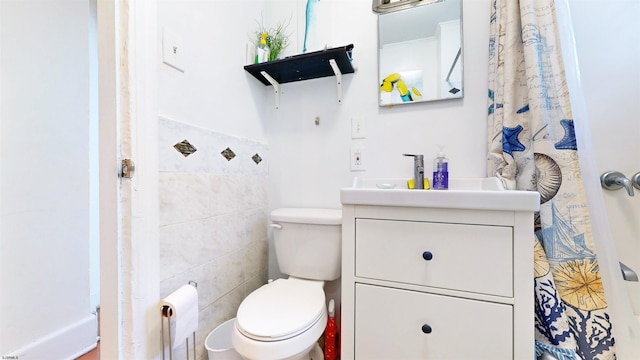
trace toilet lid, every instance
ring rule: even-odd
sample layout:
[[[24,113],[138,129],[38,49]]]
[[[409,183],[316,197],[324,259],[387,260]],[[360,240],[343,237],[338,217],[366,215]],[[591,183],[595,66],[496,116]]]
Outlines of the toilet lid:
[[[325,299],[322,282],[294,279],[279,279],[258,289],[249,295],[241,304],[237,313],[236,325],[239,331],[246,336],[256,340],[265,341],[274,341],[283,340],[297,335],[305,331],[317,322],[325,310]]]

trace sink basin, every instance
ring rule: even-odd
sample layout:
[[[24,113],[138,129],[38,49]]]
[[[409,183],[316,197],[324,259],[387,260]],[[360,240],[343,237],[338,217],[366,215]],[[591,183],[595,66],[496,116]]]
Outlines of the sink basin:
[[[485,178],[449,179],[449,190],[415,190],[407,188],[407,179],[365,179],[355,178],[352,187],[341,189],[341,204],[352,204],[369,205],[450,208],[455,209],[473,209],[523,211],[539,211],[539,193],[534,191],[527,191],[505,190],[500,180],[496,177]]]

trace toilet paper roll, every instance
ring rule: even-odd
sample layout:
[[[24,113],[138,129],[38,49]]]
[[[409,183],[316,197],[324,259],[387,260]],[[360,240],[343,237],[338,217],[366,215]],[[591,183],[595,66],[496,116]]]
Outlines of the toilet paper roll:
[[[163,316],[170,315],[169,320],[171,323],[171,335],[172,347],[175,348],[183,344],[186,338],[192,335],[198,328],[198,296],[196,288],[190,285],[184,285],[162,300],[160,304],[161,313],[164,306],[169,306],[169,314],[163,313]]]

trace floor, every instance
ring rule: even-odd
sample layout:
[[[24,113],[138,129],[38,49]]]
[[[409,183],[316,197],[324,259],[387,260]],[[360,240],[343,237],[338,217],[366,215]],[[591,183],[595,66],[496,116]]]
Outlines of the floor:
[[[100,312],[100,308],[99,305],[96,309],[96,313],[98,324],[98,340],[96,348],[81,356],[74,360],[99,360],[100,358],[100,347],[99,334]]]
[[[76,359],[77,360],[99,360],[100,358],[99,354],[100,352],[100,342],[98,342],[97,345],[96,349],[93,350],[83,355]]]

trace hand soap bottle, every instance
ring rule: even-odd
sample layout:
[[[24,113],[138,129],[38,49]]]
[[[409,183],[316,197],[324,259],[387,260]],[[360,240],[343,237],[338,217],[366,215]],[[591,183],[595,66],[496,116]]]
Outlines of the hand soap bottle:
[[[444,190],[448,189],[448,160],[445,154],[442,150],[441,146],[437,156],[434,160],[433,178],[432,185],[432,189],[437,190]]]

